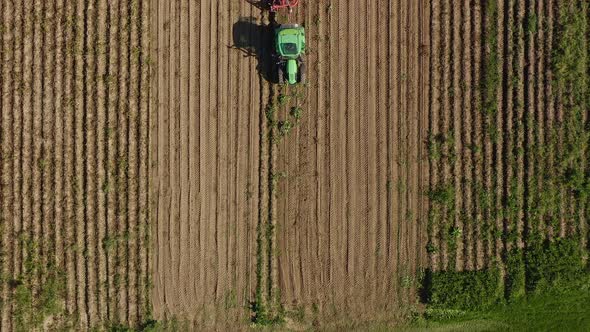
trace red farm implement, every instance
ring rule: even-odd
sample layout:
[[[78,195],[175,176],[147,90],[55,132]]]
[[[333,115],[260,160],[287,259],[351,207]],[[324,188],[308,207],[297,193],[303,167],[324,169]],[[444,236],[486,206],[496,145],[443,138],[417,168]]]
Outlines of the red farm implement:
[[[291,11],[293,7],[297,6],[299,2],[299,0],[271,0],[271,3],[270,8],[271,12],[276,12],[281,9],[284,8],[288,8],[290,12]]]

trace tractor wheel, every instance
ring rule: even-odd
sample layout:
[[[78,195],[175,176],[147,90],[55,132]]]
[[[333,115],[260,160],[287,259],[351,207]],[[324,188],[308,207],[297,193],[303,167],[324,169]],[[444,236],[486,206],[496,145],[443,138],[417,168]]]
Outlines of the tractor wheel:
[[[299,68],[299,81],[301,84],[305,84],[306,80],[306,68],[305,63],[301,62]]]
[[[281,64],[279,64],[278,66],[277,64],[278,84],[283,85],[284,83],[284,75],[283,68]]]

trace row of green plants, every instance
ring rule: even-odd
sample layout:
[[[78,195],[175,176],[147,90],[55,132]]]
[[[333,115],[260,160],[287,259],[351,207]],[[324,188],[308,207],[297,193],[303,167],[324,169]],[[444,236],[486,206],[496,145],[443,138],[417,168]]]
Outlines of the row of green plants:
[[[582,250],[577,238],[562,238],[554,240],[537,241],[523,249],[514,248],[505,254],[504,265],[506,275],[504,279],[498,264],[486,269],[474,271],[428,271],[424,280],[423,289],[426,302],[433,308],[440,308],[464,310],[479,310],[503,302],[512,302],[532,293],[539,293],[558,285],[578,280],[586,275],[590,275],[584,263]]]
[[[269,210],[268,214],[263,215],[257,231],[257,257],[256,276],[257,282],[255,298],[250,307],[252,314],[252,323],[257,326],[277,325],[284,322],[285,311],[280,302],[280,294],[274,286],[271,275],[273,257],[276,251],[273,242],[276,230],[272,220],[272,214]],[[276,98],[272,90],[268,105],[265,109],[266,132],[262,134],[262,139],[268,139],[271,156],[277,144],[283,138],[289,135],[291,131],[299,122],[303,113],[303,109],[297,105],[290,108],[286,118],[279,120],[279,110],[289,106],[293,100],[301,99],[302,91],[300,86],[279,86]],[[268,173],[269,191],[271,204],[278,192],[278,182],[287,175],[271,166]],[[266,273],[267,278],[263,278]]]

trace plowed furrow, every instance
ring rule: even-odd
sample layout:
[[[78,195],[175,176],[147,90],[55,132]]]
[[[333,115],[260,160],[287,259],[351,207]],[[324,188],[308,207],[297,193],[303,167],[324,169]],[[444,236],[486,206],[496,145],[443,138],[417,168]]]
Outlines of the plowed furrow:
[[[54,110],[53,117],[54,124],[52,134],[54,138],[54,143],[52,161],[53,182],[48,184],[47,188],[52,188],[53,194],[52,203],[54,226],[54,236],[49,251],[53,253],[57,269],[62,273],[67,273],[67,238],[66,229],[67,225],[65,199],[65,161],[64,157],[65,143],[65,138],[64,133],[66,121],[66,111],[69,106],[67,104],[65,86],[67,71],[66,67],[67,49],[67,28],[66,24],[67,16],[67,8],[64,0],[59,0],[54,3],[55,22],[55,68],[53,81],[50,86],[53,90],[54,102],[52,106]],[[67,307],[67,296],[64,294],[63,296]]]
[[[115,281],[116,272],[116,264],[117,224],[117,195],[118,191],[117,170],[117,160],[118,114],[117,110],[120,98],[118,93],[119,83],[117,76],[119,69],[119,55],[120,49],[118,33],[120,28],[119,9],[119,1],[108,1],[107,13],[110,18],[108,24],[108,34],[107,39],[108,51],[106,67],[107,74],[104,78],[106,91],[105,98],[105,105],[106,109],[105,120],[106,131],[105,136],[105,174],[105,181],[103,185],[105,189],[106,219],[105,237],[100,240],[106,256],[106,289],[107,301],[106,305],[107,317],[111,320],[117,319],[117,301]]]
[[[535,175],[534,170],[535,166],[536,146],[535,138],[537,131],[535,118],[537,109],[536,100],[536,87],[540,86],[538,73],[536,71],[537,63],[535,51],[540,49],[535,42],[535,31],[526,28],[531,22],[531,17],[539,17],[533,2],[528,2],[525,9],[526,13],[524,18],[525,36],[524,53],[525,59],[524,78],[524,100],[525,102],[523,114],[524,134],[522,146],[524,155],[523,160],[524,165],[523,170],[523,179],[524,183],[523,194],[524,198],[523,205],[524,214],[523,217],[523,241],[527,240],[524,237],[527,234],[531,234],[532,229],[536,229],[536,223],[535,216],[531,213],[534,202],[533,198],[538,189],[534,179]],[[522,245],[527,245],[524,241]]]
[[[478,237],[473,236],[473,230],[476,226],[473,218],[474,214],[473,205],[474,196],[473,194],[474,182],[472,170],[474,165],[472,158],[475,148],[472,141],[473,135],[473,113],[478,111],[472,108],[472,94],[469,87],[477,86],[477,83],[474,84],[472,75],[473,59],[472,54],[474,39],[474,34],[477,39],[477,32],[472,32],[472,12],[473,8],[469,6],[469,1],[464,1],[462,8],[462,16],[461,39],[464,43],[460,60],[462,78],[459,88],[463,97],[461,103],[460,108],[462,111],[461,119],[462,123],[461,140],[462,144],[458,158],[463,160],[460,171],[463,176],[463,180],[464,186],[461,191],[464,196],[462,210],[458,217],[462,222],[463,239],[464,243],[462,251],[462,259],[457,261],[460,269],[471,270],[474,268],[474,263],[475,253],[479,246],[477,245]]]
[[[150,175],[151,164],[150,159],[150,121],[155,121],[150,112],[150,78],[153,58],[151,54],[152,50],[150,42],[151,35],[150,26],[150,11],[154,9],[148,1],[141,1],[139,8],[138,18],[139,24],[139,68],[138,72],[139,76],[139,127],[138,131],[139,149],[139,168],[138,179],[139,183],[138,230],[138,275],[137,287],[138,295],[137,303],[140,319],[152,311],[150,295],[151,291],[151,277],[150,254],[152,245],[151,238],[151,228],[150,197],[149,193],[150,185],[155,182]]]
[[[488,242],[487,255],[488,259],[484,264],[488,267],[493,257],[499,262],[502,254],[503,242],[498,233],[502,234],[504,227],[504,219],[503,214],[499,213],[503,207],[504,197],[504,188],[506,181],[503,173],[505,168],[504,159],[505,152],[504,147],[504,135],[498,135],[495,144],[495,162],[494,166],[496,175],[494,183],[494,188],[490,188],[490,202],[491,208],[494,213],[494,218],[490,221],[487,234],[491,238]],[[499,3],[497,11],[497,20],[493,23],[497,29],[497,46],[495,50],[499,59],[497,65],[498,80],[503,80],[503,73],[508,64],[507,60],[504,55],[506,40],[506,29],[504,25],[505,13],[504,6]],[[505,110],[504,105],[504,90],[500,82],[497,82],[495,108],[497,111],[495,117],[492,117],[492,123],[495,123],[496,131],[500,133],[504,132],[504,115]]]
[[[118,103],[116,110],[117,116],[116,126],[117,130],[116,136],[117,152],[115,156],[114,183],[116,194],[116,234],[115,239],[116,259],[114,275],[114,285],[116,289],[116,306],[115,321],[127,322],[128,312],[127,302],[128,298],[128,281],[127,271],[129,236],[130,229],[129,224],[128,210],[129,184],[129,141],[130,107],[129,103],[131,82],[129,78],[130,66],[130,51],[129,47],[131,26],[129,14],[129,3],[121,2],[118,14],[120,18],[118,29],[119,56],[117,73]]]
[[[418,36],[418,43],[416,46],[416,58],[419,59],[419,74],[417,86],[417,93],[419,116],[417,124],[417,132],[416,143],[418,147],[418,154],[416,162],[418,163],[418,183],[416,188],[414,188],[414,193],[417,200],[417,207],[416,216],[414,220],[417,224],[416,243],[416,262],[415,269],[411,272],[414,273],[413,280],[419,280],[420,275],[428,264],[428,255],[427,251],[428,237],[428,212],[430,207],[427,195],[430,178],[430,170],[428,160],[428,148],[427,141],[429,134],[429,106],[431,97],[429,92],[431,84],[430,73],[433,69],[430,62],[430,56],[432,49],[430,43],[430,27],[432,19],[430,1],[422,0],[419,6],[417,15],[418,27],[416,33]],[[413,290],[416,291],[419,285],[415,282]]]
[[[95,134],[96,157],[94,166],[95,178],[96,204],[95,209],[96,223],[94,233],[94,237],[96,257],[95,263],[96,283],[97,321],[103,321],[108,319],[108,291],[107,252],[103,242],[107,235],[107,196],[111,188],[107,180],[108,165],[107,161],[108,147],[108,136],[110,132],[107,125],[108,101],[107,97],[108,93],[108,65],[111,47],[109,43],[108,26],[111,16],[106,0],[100,0],[96,7],[96,15],[94,23],[96,31],[94,50],[95,60],[96,103]]]
[[[34,71],[33,66],[33,49],[34,27],[33,15],[23,15],[22,28],[23,33],[22,56],[23,54],[21,87],[22,98],[21,111],[22,115],[21,124],[21,159],[20,163],[21,171],[20,189],[21,193],[20,208],[22,212],[22,218],[17,220],[21,222],[19,233],[21,236],[19,240],[20,244],[22,270],[23,274],[28,276],[27,282],[31,282],[36,277],[36,273],[26,266],[32,259],[33,250],[28,250],[33,243],[33,196],[32,188],[33,178],[33,168],[36,163],[34,159],[33,134],[33,78]],[[30,13],[34,10],[34,5],[32,0],[24,1],[24,7],[23,12]]]
[[[472,135],[471,139],[472,145],[471,149],[473,162],[472,170],[473,204],[473,213],[471,217],[473,225],[469,231],[474,239],[473,246],[473,257],[470,264],[476,269],[481,267],[483,262],[481,254],[487,249],[481,246],[483,243],[479,241],[484,235],[482,231],[485,226],[484,222],[483,213],[486,203],[485,198],[490,197],[491,191],[486,190],[483,181],[483,137],[484,133],[483,122],[483,116],[485,115],[483,95],[481,89],[470,89],[472,113]],[[490,24],[495,25],[497,22],[486,23],[485,12],[483,6],[473,6],[471,25],[473,50],[471,59],[467,60],[473,62],[471,73],[473,80],[471,85],[475,86],[483,80],[482,73],[482,58],[484,55],[483,40],[488,29],[493,29]]]
[[[378,111],[377,82],[378,78],[377,71],[378,54],[377,45],[377,36],[376,26],[369,23],[370,17],[378,18],[374,3],[367,3],[364,8],[365,14],[361,23],[365,28],[362,34],[370,37],[365,39],[367,52],[366,57],[364,81],[367,82],[365,90],[361,92],[365,97],[367,113],[362,136],[368,136],[365,142],[366,163],[365,170],[367,179],[366,212],[367,219],[376,221],[367,226],[366,234],[367,248],[365,262],[363,269],[365,278],[370,274],[375,276],[371,282],[365,285],[369,301],[374,304],[378,299],[376,291],[381,284],[377,284],[381,278],[381,274],[376,272],[376,268],[380,258],[380,242],[378,236],[379,230],[381,226],[379,216],[382,207],[378,199],[379,181],[378,183],[379,161],[383,155],[377,153],[380,146],[381,132],[377,124]]]
[[[74,129],[75,97],[74,54],[76,51],[74,40],[75,40],[73,20],[75,16],[75,3],[68,1],[65,5],[65,20],[66,24],[65,35],[65,39],[68,46],[65,51],[63,88],[64,94],[64,111],[63,136],[64,148],[62,152],[62,158],[64,162],[63,174],[64,184],[64,218],[70,222],[64,223],[64,240],[66,281],[66,310],[69,314],[73,313],[77,310],[76,281],[75,262],[76,258],[75,247],[76,249],[74,206]]]
[[[507,208],[511,212],[504,215],[504,232],[510,232],[514,230],[516,217],[515,205],[516,193],[516,184],[514,176],[515,161],[514,148],[515,137],[513,129],[514,127],[514,75],[514,66],[515,62],[514,55],[514,30],[515,26],[514,19],[514,4],[506,4],[504,10],[504,24],[506,28],[504,35],[504,56],[505,62],[503,74],[503,91],[504,99],[503,108],[501,112],[504,116],[502,130],[505,134],[504,146],[504,150],[506,154],[503,160],[504,164],[504,201],[511,199],[513,209]],[[513,247],[513,243],[506,241],[505,246],[508,251]]]
[[[443,72],[442,77],[442,96],[441,132],[444,143],[442,160],[441,181],[442,185],[447,188],[454,188],[451,176],[451,165],[449,155],[454,153],[454,133],[451,133],[451,111],[452,103],[451,98],[452,66],[451,62],[452,44],[452,25],[451,14],[452,10],[451,5],[452,3],[447,0],[442,3],[441,11],[442,27],[441,31],[442,47],[442,55],[441,64]],[[449,259],[451,248],[449,248],[449,230],[455,220],[451,217],[453,214],[454,206],[443,206],[441,210],[441,225],[440,230],[441,252],[441,268],[445,270],[448,268],[454,268],[454,266],[449,266]]]
[[[405,288],[400,285],[401,277],[407,274],[408,239],[405,236],[408,229],[408,223],[404,222],[408,208],[407,192],[408,188],[407,152],[409,148],[407,140],[408,136],[408,120],[409,114],[406,112],[394,112],[397,119],[394,129],[394,159],[397,170],[397,178],[393,182],[394,197],[399,202],[397,208],[394,213],[394,222],[397,223],[396,236],[396,247],[395,252],[397,256],[396,265],[396,274],[398,277],[395,284],[396,294],[399,299],[400,304],[405,304],[406,300],[404,298]],[[407,29],[409,22],[409,15],[407,4],[398,1],[398,17],[394,22],[398,39],[397,50],[398,57],[394,67],[395,73],[394,78],[399,99],[395,100],[394,109],[400,110],[404,109],[408,110],[408,97],[407,99],[408,87],[407,81],[409,75],[408,71],[407,49],[406,49],[409,36]]]
[[[388,82],[389,78],[387,62],[382,60],[388,57],[388,33],[387,25],[389,14],[387,8],[380,8],[374,3],[370,3],[370,15],[382,23],[381,28],[371,25],[370,33],[375,39],[371,41],[374,45],[372,62],[370,66],[370,77],[373,77],[373,92],[375,100],[375,116],[374,120],[375,132],[377,136],[374,157],[376,161],[375,186],[374,200],[377,207],[376,215],[377,221],[375,234],[372,240],[376,242],[375,253],[375,263],[371,272],[378,276],[374,281],[374,290],[379,304],[387,307],[391,303],[383,298],[391,298],[389,291],[390,281],[386,274],[378,272],[384,269],[388,269],[392,266],[388,256],[389,232],[389,216],[388,183],[388,113]]]
[[[84,254],[86,246],[86,226],[84,212],[85,207],[84,192],[85,183],[84,172],[85,147],[84,126],[84,120],[86,111],[84,91],[86,83],[84,64],[84,54],[86,50],[85,41],[86,32],[85,19],[79,19],[74,22],[75,26],[74,31],[75,45],[74,68],[74,97],[73,132],[74,158],[73,181],[73,188],[75,235],[76,275],[76,310],[78,310],[80,317],[80,324],[87,327],[89,323],[89,315],[87,285],[88,281],[85,262],[86,258]],[[83,1],[77,1],[75,4],[75,15],[79,18],[85,18],[85,5]]]
[[[390,211],[388,218],[390,222],[389,229],[389,239],[388,253],[391,263],[390,268],[393,274],[399,273],[400,255],[399,247],[403,245],[400,239],[401,230],[399,211],[403,208],[398,193],[399,183],[401,178],[401,172],[399,166],[399,144],[397,144],[399,133],[400,117],[400,113],[396,112],[389,112],[388,125],[388,162],[389,166],[388,177],[388,204]],[[391,41],[388,51],[389,64],[388,69],[388,73],[397,73],[393,75],[389,75],[388,86],[388,107],[394,109],[400,109],[399,103],[401,98],[400,89],[400,75],[399,71],[401,67],[401,23],[400,2],[389,4],[388,13],[388,36]],[[392,297],[398,299],[396,302],[401,304],[401,298],[398,297],[399,287],[397,280],[391,280],[388,293],[393,295]]]
[[[97,135],[96,110],[96,58],[97,54],[96,33],[96,11],[94,7],[85,4],[84,13],[83,67],[82,72],[83,77],[82,108],[80,113],[82,117],[83,153],[81,157],[84,165],[80,175],[83,179],[83,193],[81,193],[84,198],[81,202],[84,211],[85,235],[84,262],[87,282],[86,295],[88,310],[88,318],[89,324],[97,320],[98,313],[97,302],[97,288],[98,284],[96,267],[98,258],[96,254],[97,246],[95,233],[98,223],[91,221],[96,217],[97,191],[98,187],[96,173],[97,161],[96,157],[97,145],[96,139]]]
[[[41,68],[42,99],[41,104],[42,113],[40,137],[41,144],[40,153],[40,170],[41,182],[40,186],[41,194],[40,210],[41,214],[40,223],[40,252],[43,266],[54,266],[56,254],[54,250],[55,236],[55,222],[53,209],[55,196],[55,192],[49,188],[53,188],[55,163],[54,159],[56,143],[54,134],[55,118],[54,98],[56,51],[55,33],[57,18],[55,3],[43,4],[41,15],[42,24],[45,23],[45,27],[41,30],[43,42]],[[41,278],[42,283],[47,282],[47,274],[42,271]]]
[[[545,145],[548,147],[545,161],[547,169],[553,169],[555,164],[554,155],[556,146],[555,142],[556,138],[555,113],[554,115],[555,105],[555,93],[551,83],[544,86],[544,97],[546,102],[544,110],[545,116],[544,127],[548,129],[545,135]],[[554,34],[554,10],[555,2],[552,0],[546,0],[545,13],[546,17],[544,21],[547,26],[545,30],[546,34],[546,44],[547,50],[553,50]],[[558,218],[557,214],[560,213],[553,208],[550,215],[546,216],[544,225],[548,238],[553,238],[557,234],[552,221]],[[554,76],[552,72],[552,60],[553,62],[552,52],[546,52],[545,55],[547,82],[553,82]],[[556,185],[553,181],[549,181],[546,186],[549,191],[550,189],[553,196],[556,190]]]
[[[545,134],[548,128],[544,128],[546,100],[544,94],[545,86],[552,83],[547,82],[546,63],[547,44],[545,35],[546,25],[545,19],[546,15],[545,1],[537,1],[535,9],[537,17],[539,18],[539,24],[537,28],[534,53],[537,58],[535,70],[536,72],[536,83],[534,87],[536,110],[534,120],[534,141],[535,147],[533,156],[534,170],[534,178],[531,187],[531,199],[538,200],[544,185],[543,174],[544,164],[543,155],[540,150],[544,144]],[[542,239],[545,235],[543,223],[544,217],[541,213],[537,213],[531,216],[535,224],[530,229],[540,235]],[[536,202],[531,202],[531,206],[535,206]]]
[[[430,41],[431,51],[430,56],[431,68],[430,79],[431,83],[430,92],[429,117],[429,136],[428,140],[429,148],[430,181],[429,182],[430,190],[437,188],[440,182],[440,156],[438,150],[438,144],[436,138],[439,133],[439,121],[441,94],[442,75],[441,34],[441,7],[439,2],[435,1],[431,3],[432,21],[430,27]],[[433,203],[429,210],[428,221],[429,245],[430,259],[429,265],[435,271],[439,270],[442,266],[440,259],[439,249],[442,245],[440,241],[440,216],[435,205]]]
[[[519,235],[515,245],[522,249],[523,245],[522,237],[524,226],[524,177],[525,169],[524,156],[525,152],[524,147],[524,139],[527,129],[524,116],[525,109],[528,108],[525,76],[526,68],[525,69],[526,47],[525,42],[526,38],[524,29],[526,10],[525,1],[520,1],[515,11],[516,16],[515,21],[515,30],[518,36],[514,38],[518,41],[516,45],[517,61],[514,75],[518,83],[513,87],[516,89],[515,94],[515,117],[514,121],[516,134],[515,150],[516,158],[516,165],[515,169],[516,181],[517,201],[518,211],[516,215],[516,230]]]
[[[141,81],[139,72],[141,48],[139,43],[140,7],[140,2],[128,2],[127,14],[129,18],[129,33],[127,37],[129,69],[129,78],[128,97],[129,113],[127,139],[128,144],[127,157],[128,161],[127,184],[128,191],[127,202],[127,209],[128,225],[127,230],[126,267],[127,307],[127,321],[133,324],[137,324],[139,318],[137,293],[138,259],[138,239],[139,229],[138,216],[139,186],[140,180],[138,176],[140,163],[139,148],[140,102],[139,98]]]

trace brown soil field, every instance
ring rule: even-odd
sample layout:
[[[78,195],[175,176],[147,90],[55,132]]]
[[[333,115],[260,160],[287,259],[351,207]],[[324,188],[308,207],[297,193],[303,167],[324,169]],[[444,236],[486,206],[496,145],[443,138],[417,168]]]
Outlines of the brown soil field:
[[[588,247],[588,79],[588,63],[570,55],[587,58],[590,36],[583,12],[589,8],[582,0],[461,1],[445,0],[302,0],[292,13],[270,14],[258,0],[178,1],[153,0],[0,0],[0,331],[81,330],[152,326],[155,321],[174,330],[240,330],[285,320],[284,327],[293,329],[365,327],[364,322],[400,323],[421,307],[420,286],[434,271],[492,271],[508,280],[507,255],[514,252],[522,266],[528,244],[568,237],[583,249]],[[274,83],[273,28],[275,22],[305,25],[307,82],[292,87]],[[572,50],[563,41],[567,33],[574,36]]]
[[[257,15],[261,12],[245,1],[201,2],[185,1],[152,1],[152,48],[156,65],[152,77],[151,120],[151,157],[150,178],[154,181],[151,213],[154,224],[154,281],[153,300],[155,317],[188,320],[200,327],[248,322],[248,301],[252,301],[256,283],[256,243],[259,212],[266,195],[261,183],[267,168],[263,166],[262,125],[264,96],[270,88],[256,72],[257,59],[233,47],[232,27],[240,18]],[[247,34],[259,35],[253,27]]]
[[[352,1],[303,1],[289,19],[306,26],[309,52],[306,56],[309,84],[297,87],[281,87],[266,80],[264,51],[271,47],[269,14],[245,1],[209,3],[179,2],[152,2],[152,38],[156,68],[152,82],[151,135],[152,159],[154,238],[154,312],[156,317],[185,319],[197,325],[248,323],[251,313],[248,303],[262,300],[270,312],[283,308],[288,316],[305,314],[305,321],[339,321],[400,314],[392,309],[414,304],[419,273],[426,264],[426,219],[429,170],[425,142],[428,128],[429,42],[429,6],[427,1],[399,1],[384,5]],[[278,128],[287,121],[295,123],[288,135]],[[296,122],[289,113],[295,107],[301,107],[301,118]],[[240,45],[235,35],[246,36],[245,45]],[[288,20],[282,12],[276,20]]]

